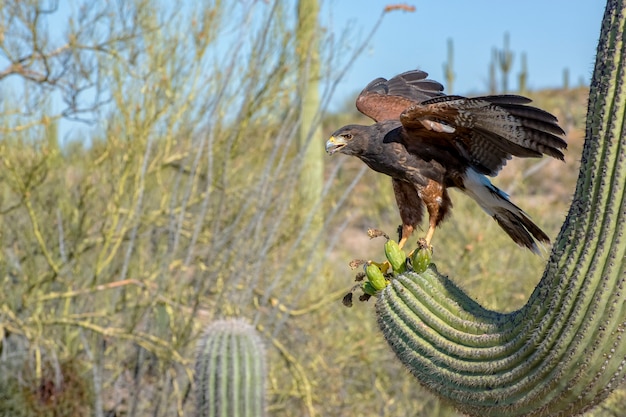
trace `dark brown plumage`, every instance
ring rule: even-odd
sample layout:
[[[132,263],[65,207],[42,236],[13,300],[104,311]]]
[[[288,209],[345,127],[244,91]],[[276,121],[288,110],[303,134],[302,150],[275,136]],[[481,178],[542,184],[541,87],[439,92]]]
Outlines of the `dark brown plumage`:
[[[404,73],[390,79],[379,78],[373,81],[361,92],[356,101],[357,109],[377,122],[371,126],[347,125],[336,131],[326,143],[326,150],[331,154],[337,152],[358,157],[372,169],[390,176],[402,221],[401,247],[421,220],[424,205],[429,215],[429,228],[425,240],[430,244],[435,228],[448,214],[452,205],[447,192],[448,187],[457,187],[477,202],[517,244],[538,253],[536,241],[549,242],[547,235],[518,207],[508,200],[508,196],[492,184],[486,176],[495,176],[511,157],[540,157],[544,154],[563,160],[562,151],[567,145],[563,138],[564,132],[550,113],[528,105],[532,100],[517,95],[497,95],[471,98],[444,95],[441,83],[427,79],[427,73],[415,70]]]

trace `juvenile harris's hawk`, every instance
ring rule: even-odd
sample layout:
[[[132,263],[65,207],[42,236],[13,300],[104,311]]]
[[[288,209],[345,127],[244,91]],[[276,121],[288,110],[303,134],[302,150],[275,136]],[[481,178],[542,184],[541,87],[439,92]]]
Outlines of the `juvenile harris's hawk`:
[[[517,244],[538,253],[537,241],[549,243],[549,238],[523,211],[509,200],[508,195],[493,185],[486,176],[495,176],[511,157],[540,157],[544,154],[563,160],[562,150],[568,146],[563,139],[564,132],[552,114],[529,105],[530,99],[515,95],[496,95],[470,98],[444,94],[440,83],[426,78],[428,74],[414,69],[389,79],[376,78],[357,96],[356,105],[358,110],[375,121],[374,125],[347,125],[334,132],[326,144],[326,151],[330,154],[337,152],[358,157],[372,169],[390,176],[402,222],[400,246],[403,246],[421,220],[425,204],[429,217],[429,227],[425,239],[429,246],[436,228],[449,212],[452,205],[446,188],[456,187],[476,201]]]

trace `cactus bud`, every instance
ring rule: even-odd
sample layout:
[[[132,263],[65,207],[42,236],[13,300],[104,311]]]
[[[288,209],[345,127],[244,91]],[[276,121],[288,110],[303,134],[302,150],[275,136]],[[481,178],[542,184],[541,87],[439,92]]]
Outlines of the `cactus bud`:
[[[365,294],[369,296],[375,296],[377,292],[377,289],[368,281],[369,282],[365,282],[362,286],[362,288]]]
[[[368,280],[364,285],[364,289],[368,283],[372,286],[375,292],[383,289],[387,285],[387,281],[379,267],[375,263],[370,263],[365,266],[365,270]]]
[[[417,273],[421,273],[425,271],[431,262],[432,254],[432,248],[424,242],[420,241],[419,246],[412,254],[412,264],[413,270]]]
[[[398,274],[402,273],[406,271],[406,253],[399,247],[398,243],[390,239],[386,242],[384,246],[385,254],[392,268],[394,273]]]

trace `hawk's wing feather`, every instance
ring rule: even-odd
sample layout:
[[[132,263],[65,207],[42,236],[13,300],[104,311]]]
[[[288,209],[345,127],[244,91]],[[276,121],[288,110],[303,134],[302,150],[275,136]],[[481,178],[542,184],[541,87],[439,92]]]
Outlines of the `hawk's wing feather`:
[[[525,105],[532,101],[526,97],[518,96],[506,95],[504,96],[487,96],[473,98],[477,100],[484,100],[497,105],[502,108],[507,110],[510,115],[515,116],[519,118],[523,126],[530,127],[557,135],[564,135],[565,133],[562,128],[558,125],[558,119],[550,113],[544,110],[531,106]],[[563,142],[562,138],[558,138],[559,142]]]
[[[414,104],[415,102],[405,97],[385,95],[376,92],[372,93],[366,92],[360,94],[357,99],[356,106],[360,112],[378,122],[389,120],[397,119],[401,113]]]
[[[400,115],[400,119],[406,130],[407,148],[415,149],[425,142],[435,146],[448,146],[452,144],[468,161],[472,167],[487,175],[496,175],[512,156],[525,157],[540,157],[543,153],[563,160],[561,149],[565,149],[567,144],[559,135],[564,134],[553,115],[537,108],[526,105],[530,100],[522,96],[504,95],[469,98],[454,96],[446,96],[438,97],[413,105]]]
[[[369,83],[356,99],[356,106],[359,111],[377,122],[398,119],[401,113],[414,104],[422,102],[443,94],[443,87],[439,82],[425,78],[429,75],[424,71],[414,70],[397,75],[389,80],[382,78],[378,78]]]
[[[443,85],[437,81],[427,78],[428,73],[418,70],[411,70],[393,77],[387,82],[389,95],[397,95],[409,98],[417,102],[422,102],[435,97],[443,95]]]
[[[507,94],[497,95],[485,96],[473,97],[476,99],[486,100],[494,104],[512,104],[524,105],[528,104],[532,102],[532,100],[526,97],[517,95]],[[539,109],[536,109],[546,114],[552,116],[551,114]]]

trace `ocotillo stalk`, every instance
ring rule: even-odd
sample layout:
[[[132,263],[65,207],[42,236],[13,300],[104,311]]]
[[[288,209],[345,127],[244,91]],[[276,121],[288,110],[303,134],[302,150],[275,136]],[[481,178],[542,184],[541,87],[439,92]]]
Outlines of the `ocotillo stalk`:
[[[386,339],[399,358],[422,384],[466,414],[477,416],[569,416],[579,414],[597,404],[626,379],[626,194],[626,0],[609,0],[604,17],[590,93],[585,142],[580,173],[572,206],[554,245],[542,279],[524,307],[510,314],[502,314],[483,308],[432,267],[420,274],[407,273],[397,276],[380,294],[376,305],[379,325]]]
[[[195,375],[197,417],[219,417],[223,416],[258,417],[265,416],[265,384],[267,377],[265,358],[265,350],[260,336],[252,325],[238,319],[216,321],[209,325],[200,339],[196,358]]]

